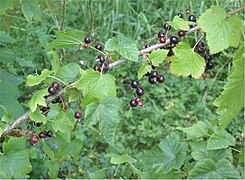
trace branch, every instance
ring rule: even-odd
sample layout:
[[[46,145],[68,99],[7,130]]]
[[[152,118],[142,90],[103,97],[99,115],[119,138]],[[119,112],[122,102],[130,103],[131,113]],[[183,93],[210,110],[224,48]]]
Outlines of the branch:
[[[245,6],[238,8],[232,11],[227,13],[228,16],[230,16],[236,13],[245,9]]]

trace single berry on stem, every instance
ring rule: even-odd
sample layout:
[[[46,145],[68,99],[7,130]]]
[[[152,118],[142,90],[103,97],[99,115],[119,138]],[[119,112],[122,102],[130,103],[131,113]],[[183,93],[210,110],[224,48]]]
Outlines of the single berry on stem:
[[[135,101],[138,105],[138,102],[142,101],[140,97],[136,97],[135,100]]]
[[[75,112],[74,116],[76,119],[80,119],[82,115],[81,112]]]
[[[140,84],[138,80],[133,80],[131,83],[131,87],[133,88],[137,88]]]
[[[165,80],[164,76],[163,75],[159,75],[157,78],[157,80],[159,83],[163,83]]]
[[[166,38],[164,37],[160,37],[159,40],[160,43],[165,43],[166,42]]]
[[[92,41],[91,37],[88,36],[84,38],[84,42],[87,44],[91,43],[91,39]]]
[[[102,51],[103,48],[101,44],[97,43],[95,46],[96,49],[100,51]]]
[[[53,132],[51,131],[49,131],[46,133],[47,137],[52,137],[53,136]]]
[[[56,92],[55,88],[52,86],[51,85],[48,89],[49,94],[54,95]]]
[[[157,77],[158,75],[157,71],[153,71],[155,70],[151,71],[151,75],[149,76],[153,77]]]
[[[188,18],[188,21],[196,22],[196,16],[192,15],[191,14]]]
[[[211,61],[212,59],[212,55],[210,54],[206,54],[204,57],[204,58],[206,61],[207,62]]]
[[[209,69],[213,69],[215,65],[215,62],[209,61],[206,63],[206,68]]]
[[[136,107],[137,106],[137,102],[134,100],[130,100],[130,106],[132,107]]]
[[[183,14],[182,13],[178,13],[177,16],[180,16],[178,17],[183,18]]]
[[[178,36],[180,37],[184,37],[185,35],[185,31],[184,30],[180,30],[179,32],[178,30]]]
[[[142,88],[137,88],[136,91],[137,96],[142,96],[144,93],[144,89]]]
[[[30,138],[30,142],[33,144],[36,144],[38,141],[38,137],[35,135]]]
[[[46,136],[46,132],[44,131],[39,133],[39,138],[45,138]]]
[[[176,36],[171,36],[170,38],[170,42],[173,44],[177,44],[179,42],[179,38]]]
[[[165,33],[163,31],[159,31],[158,36],[158,38],[165,37]]]
[[[163,26],[163,27],[166,31],[171,29],[171,26],[167,23],[166,22]]]
[[[58,90],[60,86],[61,85],[57,82],[53,82],[52,85],[55,89],[56,90]]]
[[[149,76],[148,81],[150,84],[156,84],[156,78],[151,76]]]
[[[100,62],[103,63],[105,62],[105,56],[103,55],[98,55],[97,58],[97,60],[98,58]]]
[[[83,46],[85,49],[89,47],[89,44],[85,44],[87,43],[83,44]]]

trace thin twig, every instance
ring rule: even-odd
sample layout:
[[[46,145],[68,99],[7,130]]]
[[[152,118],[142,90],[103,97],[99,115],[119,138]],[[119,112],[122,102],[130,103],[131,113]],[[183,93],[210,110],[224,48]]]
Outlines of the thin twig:
[[[245,9],[245,6],[238,8],[226,14],[229,16],[230,16],[236,13]]]

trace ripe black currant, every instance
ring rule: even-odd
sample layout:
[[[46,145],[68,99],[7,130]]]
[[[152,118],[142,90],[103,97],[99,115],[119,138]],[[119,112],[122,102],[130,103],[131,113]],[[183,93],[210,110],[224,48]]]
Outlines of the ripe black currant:
[[[142,88],[137,88],[136,91],[137,96],[142,96],[144,93],[144,89]]]
[[[133,88],[137,88],[140,84],[138,80],[133,80],[131,83],[131,87]]]
[[[61,85],[57,82],[53,82],[52,85],[55,89],[56,90],[58,90],[60,86]]]
[[[151,44],[147,44],[146,43],[145,48],[147,48],[151,47]]]
[[[184,37],[185,35],[185,31],[184,30],[180,30],[179,32],[178,30],[178,36],[180,37]]]
[[[176,36],[171,36],[170,38],[170,42],[173,44],[177,44],[179,42],[179,38]]]
[[[35,135],[31,137],[30,140],[32,144],[36,144],[38,141],[38,137]]]
[[[96,49],[100,51],[102,51],[103,48],[101,44],[99,43],[98,42],[95,46]]]
[[[51,137],[53,136],[53,132],[52,131],[48,131],[46,134],[46,136]]]
[[[213,69],[215,65],[215,62],[209,61],[206,63],[206,68],[209,69]]]
[[[163,75],[159,75],[157,78],[157,80],[159,83],[163,83],[165,80],[164,76]]]
[[[158,75],[157,71],[151,71],[151,75],[150,76],[154,78],[158,76]]]
[[[183,14],[181,13],[176,14],[181,18],[183,18]]]
[[[156,77],[149,76],[148,81],[150,84],[156,84]]]
[[[165,33],[163,31],[159,31],[158,36],[158,38],[165,37]]]
[[[105,62],[105,56],[103,55],[98,55],[97,58],[97,60],[98,58],[100,62],[103,63]]]
[[[82,115],[81,112],[75,112],[74,116],[76,119],[80,119]]]
[[[48,89],[49,94],[54,95],[56,92],[55,88],[52,86],[51,85]]]
[[[164,37],[160,37],[159,40],[160,43],[165,43],[166,42],[166,38]]]
[[[204,58],[206,61],[207,62],[211,61],[212,59],[212,55],[210,54],[206,54],[204,57]]]
[[[41,132],[39,134],[39,138],[45,138],[46,136],[46,131]]]
[[[89,44],[91,41],[91,37],[88,36],[84,38],[84,42],[87,44]]]
[[[192,15],[191,14],[188,18],[188,21],[196,22],[196,16]]]
[[[136,107],[137,106],[137,102],[134,100],[130,100],[130,106],[132,107]]]
[[[166,31],[171,29],[171,26],[167,23],[166,22],[163,26],[163,27]]]

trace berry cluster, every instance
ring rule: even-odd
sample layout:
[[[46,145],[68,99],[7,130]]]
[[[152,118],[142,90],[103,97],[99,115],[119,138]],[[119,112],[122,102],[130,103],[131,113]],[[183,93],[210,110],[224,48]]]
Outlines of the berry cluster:
[[[147,73],[146,76],[150,76],[148,78],[148,82],[151,84],[156,84],[157,82],[162,83],[166,80],[165,79],[163,75],[159,75],[157,71],[156,70],[152,70],[151,73]]]
[[[140,84],[138,80],[133,80],[131,83],[131,87],[135,89],[136,89],[136,93],[137,97],[134,99],[130,100],[130,106],[132,107],[136,107],[137,105],[141,106],[145,105],[144,104],[141,98],[140,98],[144,93],[144,89],[140,87],[139,88]]]
[[[204,57],[204,58],[206,62],[206,69],[208,70],[209,69],[213,69],[215,65],[215,62],[212,61],[212,55],[210,54],[206,54]]]
[[[38,142],[39,138],[43,140],[48,137],[52,137],[53,136],[53,132],[49,130],[50,131],[43,131],[39,133],[38,137],[35,135],[30,138],[30,142],[33,144],[36,144]]]
[[[88,36],[84,38],[84,42],[83,46],[84,48],[88,48],[90,43],[91,43],[92,40],[91,37]]]
[[[48,89],[49,94],[52,95],[56,94],[57,90],[59,89],[60,85],[58,82],[53,82],[52,84]]]
[[[98,65],[96,65],[92,68],[96,71],[103,72],[107,72],[109,70],[109,66],[107,62],[106,61],[106,57],[103,55],[101,54],[97,56],[96,61],[100,62],[100,64]]]

